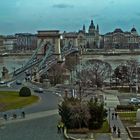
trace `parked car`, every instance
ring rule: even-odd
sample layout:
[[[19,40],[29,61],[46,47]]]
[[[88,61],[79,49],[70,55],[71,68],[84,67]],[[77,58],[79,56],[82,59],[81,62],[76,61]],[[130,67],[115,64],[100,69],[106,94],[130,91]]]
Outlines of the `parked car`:
[[[43,93],[43,89],[41,88],[37,88],[33,90],[35,91],[33,92],[42,93]]]
[[[129,100],[129,104],[133,104],[136,105],[140,104],[140,99],[136,98],[132,98]]]
[[[4,81],[0,81],[0,85],[2,85],[6,83]]]
[[[23,83],[19,80],[17,80],[16,83],[17,85],[21,85]]]

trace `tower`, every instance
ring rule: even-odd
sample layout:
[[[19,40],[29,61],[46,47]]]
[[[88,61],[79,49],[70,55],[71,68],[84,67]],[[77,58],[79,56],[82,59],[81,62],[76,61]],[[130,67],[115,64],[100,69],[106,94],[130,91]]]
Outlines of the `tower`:
[[[89,33],[94,34],[95,28],[95,26],[92,19],[91,22],[91,23],[89,27]]]
[[[99,34],[99,25],[97,23],[97,28],[96,29]]]
[[[85,25],[83,25],[83,29],[84,33],[86,32]]]

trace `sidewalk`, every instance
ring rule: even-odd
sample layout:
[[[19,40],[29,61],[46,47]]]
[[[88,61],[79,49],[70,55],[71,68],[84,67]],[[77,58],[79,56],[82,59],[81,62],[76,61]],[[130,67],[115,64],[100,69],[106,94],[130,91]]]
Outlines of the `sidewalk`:
[[[27,114],[26,113],[25,118],[21,117],[22,116],[17,116],[16,120],[15,118],[14,120],[13,117],[10,117],[6,120],[5,120],[2,118],[0,118],[0,125],[6,125],[4,124],[14,123],[26,121],[30,120],[35,119],[41,118],[53,115],[58,114],[58,110],[56,109],[54,110],[44,111],[35,113]]]
[[[127,132],[124,126],[119,117],[118,115],[116,120],[115,116],[113,120],[112,117],[112,113],[115,113],[114,108],[111,108],[110,110],[110,114],[109,115],[111,116],[108,116],[108,122],[110,123],[111,133],[112,131],[112,136],[114,140],[119,138],[117,138],[117,134],[118,133],[114,134],[112,129],[115,124],[116,128],[118,128],[119,126],[121,133],[120,138],[118,139],[123,140],[130,140]]]
[[[119,98],[118,100],[117,94],[105,94],[104,96],[105,102],[104,100],[107,109],[110,109],[110,111],[108,111],[108,122],[109,122],[112,134],[112,139],[117,140],[117,139],[124,140],[129,140],[129,137],[127,132],[123,124],[118,115],[117,116],[117,120],[114,115],[114,119],[112,119],[112,113],[115,113],[114,107],[115,109],[117,105],[120,105]],[[120,129],[121,134],[120,138],[117,138],[118,133],[117,135],[117,133],[115,134],[114,135],[112,129],[114,125],[115,125],[118,130],[118,126]]]

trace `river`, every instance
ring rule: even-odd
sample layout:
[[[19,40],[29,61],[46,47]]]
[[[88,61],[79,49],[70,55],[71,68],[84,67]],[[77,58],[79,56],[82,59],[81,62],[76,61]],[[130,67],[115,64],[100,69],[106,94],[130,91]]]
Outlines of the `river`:
[[[113,69],[117,66],[124,62],[128,60],[133,59],[138,60],[136,61],[140,62],[140,55],[118,55],[112,56],[96,55],[86,55],[86,56],[84,55],[82,59],[82,61],[90,59],[99,59],[104,61],[110,63]],[[9,71],[9,73],[13,72],[15,68],[16,69],[17,69],[21,67],[27,62],[30,57],[31,56],[9,56],[5,57],[0,57],[0,72],[2,72],[2,68],[5,66]]]
[[[0,57],[0,74],[2,71],[2,69],[4,66],[8,69],[9,73],[10,73],[17,69],[21,67],[27,62],[30,57],[31,56],[8,56],[4,57]],[[1,78],[1,73],[0,76]]]

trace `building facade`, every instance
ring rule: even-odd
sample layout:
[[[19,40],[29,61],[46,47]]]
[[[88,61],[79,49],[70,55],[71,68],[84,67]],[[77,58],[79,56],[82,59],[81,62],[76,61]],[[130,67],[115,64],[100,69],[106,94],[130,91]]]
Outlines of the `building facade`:
[[[133,27],[130,32],[124,32],[122,29],[118,28],[116,29],[112,32],[106,33],[104,36],[104,48],[107,49],[138,49],[140,46],[140,37],[137,32],[137,30]]]
[[[104,50],[113,49],[129,49],[131,50],[140,48],[140,37],[135,27],[134,27],[129,31],[123,31],[122,29],[118,28],[116,28],[113,32],[109,32],[103,35],[101,35],[99,31],[99,28],[98,23],[95,27],[93,20],[92,19],[87,32],[84,24],[83,27],[83,28],[77,32],[68,33],[64,32],[63,35],[63,43],[61,44],[77,44],[77,46],[81,49],[106,49]],[[77,43],[73,43],[76,41],[77,41]]]
[[[4,36],[0,35],[0,52],[4,52],[5,51],[4,42]]]
[[[82,48],[95,49],[100,48],[100,39],[99,28],[98,23],[95,27],[93,20],[92,19],[88,29],[88,32],[86,32],[85,24],[84,26],[83,24],[83,29],[81,30],[79,30],[77,38],[78,40],[78,46],[80,46]]]
[[[16,51],[31,51],[36,49],[37,47],[37,36],[33,34],[27,33],[17,33],[19,34],[15,34],[16,40],[16,45],[14,49]]]
[[[7,35],[9,36],[5,36],[4,41],[4,45],[3,43],[5,50],[6,48],[6,52],[7,51],[13,52],[16,45],[16,41],[17,41],[15,36],[13,35]]]

